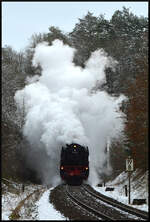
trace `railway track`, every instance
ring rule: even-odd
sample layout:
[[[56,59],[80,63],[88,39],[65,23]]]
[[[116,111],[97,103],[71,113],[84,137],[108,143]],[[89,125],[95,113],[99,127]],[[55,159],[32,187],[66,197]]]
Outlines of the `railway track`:
[[[80,200],[73,196],[68,189],[67,185],[66,187],[66,190],[67,194],[73,203],[77,204],[78,206],[83,208],[89,212],[87,213],[90,213],[96,217],[97,220],[97,218],[108,220],[112,220],[112,218],[104,214],[99,212],[95,209],[92,207],[87,206],[87,205]]]
[[[93,192],[91,186],[90,189],[86,187],[89,187],[84,185],[83,184],[82,188],[91,195],[102,201],[120,209],[126,212],[131,213],[131,214],[141,218],[142,219],[148,219],[148,213],[138,209],[128,206],[111,198],[99,193],[96,193],[93,189]]]
[[[112,198],[108,198],[103,195],[99,195],[94,192],[94,189],[92,192],[92,188],[89,189],[87,185],[83,185],[79,187],[74,187],[66,185],[66,192],[71,201],[76,205],[81,208],[85,210],[92,215],[97,219],[104,220],[119,220],[117,219],[126,220],[143,220],[148,219],[148,215],[144,212],[137,210],[133,208],[134,209],[128,209],[128,207],[124,208],[123,205],[120,208],[120,203],[115,203],[118,201],[114,201],[114,202],[110,200]]]

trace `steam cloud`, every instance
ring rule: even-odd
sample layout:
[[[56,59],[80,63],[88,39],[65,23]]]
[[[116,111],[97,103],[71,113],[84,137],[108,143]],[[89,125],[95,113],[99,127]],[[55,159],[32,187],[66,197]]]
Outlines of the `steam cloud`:
[[[42,175],[43,183],[56,185],[60,183],[59,170],[60,151],[62,146],[73,142],[88,146],[90,155],[90,168],[89,183],[94,184],[98,182],[97,171],[100,170],[104,171],[103,167],[106,160],[105,150],[107,142],[120,136],[124,126],[123,119],[118,117],[123,115],[119,110],[120,104],[126,98],[122,95],[118,98],[110,96],[104,91],[94,91],[93,88],[99,81],[99,85],[105,82],[105,68],[114,66],[117,63],[101,49],[94,52],[86,63],[84,69],[74,65],[73,60],[75,49],[63,44],[61,40],[55,40],[51,46],[50,46],[45,42],[38,44],[35,50],[33,61],[34,66],[40,65],[42,69],[42,75],[38,77],[37,76],[29,80],[25,88],[16,92],[15,99],[17,105],[19,109],[25,110],[25,123],[23,129],[24,136],[27,138],[34,150],[39,150],[44,149],[48,157],[46,162],[39,158],[39,163],[37,167]]]

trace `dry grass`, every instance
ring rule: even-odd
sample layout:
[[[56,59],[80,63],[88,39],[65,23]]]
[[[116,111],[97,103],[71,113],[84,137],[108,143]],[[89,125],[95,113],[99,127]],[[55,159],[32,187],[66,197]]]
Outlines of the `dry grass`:
[[[27,196],[26,198],[19,202],[19,203],[16,208],[12,211],[11,215],[9,216],[10,220],[16,220],[20,218],[20,217],[19,213],[22,206],[24,206],[25,202],[26,201],[30,199],[32,195],[36,193],[41,192],[41,188],[40,190],[38,189],[36,190]]]

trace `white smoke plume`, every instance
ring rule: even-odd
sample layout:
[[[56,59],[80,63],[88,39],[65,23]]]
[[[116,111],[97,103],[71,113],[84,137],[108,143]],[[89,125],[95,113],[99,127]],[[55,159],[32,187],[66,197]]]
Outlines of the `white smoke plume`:
[[[101,84],[105,82],[105,68],[114,66],[116,62],[101,49],[94,52],[86,63],[84,69],[74,65],[73,60],[75,49],[63,44],[61,40],[55,40],[50,47],[47,42],[39,43],[35,49],[33,61],[34,66],[40,65],[42,69],[42,75],[34,80],[30,80],[30,84],[26,85],[24,89],[17,91],[15,98],[18,107],[25,110],[25,124],[23,128],[24,135],[37,151],[41,149],[44,149],[49,157],[47,163],[43,162],[43,171],[41,163],[39,167],[43,179],[43,183],[51,184],[55,185],[60,183],[59,174],[59,168],[60,152],[62,145],[68,144],[73,142],[88,146],[90,155],[90,168],[89,183],[97,183],[99,179],[98,179],[96,171],[102,169],[104,172],[103,165],[106,160],[105,150],[108,139],[119,138],[124,126],[123,122],[123,118],[118,118],[123,115],[119,110],[120,104],[126,98],[122,96],[114,98],[103,91],[94,92],[92,89],[96,85],[97,81]]]

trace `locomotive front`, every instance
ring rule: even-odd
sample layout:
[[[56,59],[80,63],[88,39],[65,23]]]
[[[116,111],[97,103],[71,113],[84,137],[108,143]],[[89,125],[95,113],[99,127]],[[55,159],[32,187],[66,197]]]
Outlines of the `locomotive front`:
[[[83,180],[87,180],[87,179],[89,175],[89,159],[88,161],[89,152],[88,147],[82,146],[78,144],[73,143],[69,145],[66,145],[66,147],[62,147],[61,153],[60,168],[60,175],[63,180],[68,184],[73,185],[78,185],[82,184]]]

